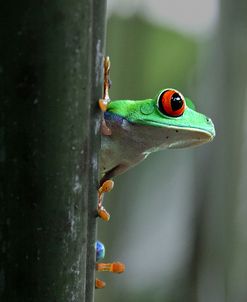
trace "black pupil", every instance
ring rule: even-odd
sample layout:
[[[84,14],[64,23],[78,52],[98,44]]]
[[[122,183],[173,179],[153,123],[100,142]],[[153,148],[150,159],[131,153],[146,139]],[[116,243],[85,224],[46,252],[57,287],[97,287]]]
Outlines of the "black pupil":
[[[183,101],[181,97],[178,93],[174,93],[171,98],[171,106],[173,111],[176,111],[182,108],[183,105]]]

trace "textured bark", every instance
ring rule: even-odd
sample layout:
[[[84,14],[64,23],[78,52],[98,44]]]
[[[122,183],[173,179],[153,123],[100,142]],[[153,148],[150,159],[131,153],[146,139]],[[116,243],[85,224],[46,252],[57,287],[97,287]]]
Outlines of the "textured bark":
[[[0,151],[1,182],[0,193],[1,202],[0,213],[0,301],[88,301],[93,301],[95,253],[94,249],[96,224],[95,213],[98,176],[98,152],[100,143],[99,128],[99,111],[97,107],[97,99],[101,96],[102,74],[102,57],[104,40],[105,16],[105,1],[76,0],[64,1],[25,1],[1,2],[0,7],[2,25],[0,29],[0,102],[1,106]]]

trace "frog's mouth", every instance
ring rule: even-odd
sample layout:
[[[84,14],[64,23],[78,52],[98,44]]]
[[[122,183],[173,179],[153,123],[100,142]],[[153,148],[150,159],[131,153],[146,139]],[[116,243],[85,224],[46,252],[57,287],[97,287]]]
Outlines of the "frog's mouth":
[[[173,132],[173,141],[172,141],[168,144],[168,148],[182,148],[199,145],[209,142],[213,140],[215,136],[215,129],[213,124],[211,120],[207,119],[208,124],[204,127],[200,127],[184,125],[175,126],[173,125],[163,125],[158,122],[148,120],[149,125],[166,129]]]
[[[200,145],[212,141],[215,136],[215,132],[213,128],[212,131],[207,131],[203,129],[197,128],[184,128],[170,127],[173,128],[176,133],[176,140],[170,143],[168,147],[173,149],[176,148],[183,148]]]

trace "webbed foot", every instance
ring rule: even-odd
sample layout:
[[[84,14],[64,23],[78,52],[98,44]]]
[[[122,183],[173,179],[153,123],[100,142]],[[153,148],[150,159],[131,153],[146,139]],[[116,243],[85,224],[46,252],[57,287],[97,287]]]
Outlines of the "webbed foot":
[[[121,262],[114,262],[110,263],[96,263],[96,270],[102,272],[106,272],[119,273],[123,273],[125,270],[125,265]]]
[[[114,185],[114,182],[111,180],[108,180],[104,181],[100,188],[98,190],[98,205],[97,209],[98,215],[99,217],[106,221],[109,221],[110,217],[110,215],[103,206],[103,199],[104,193],[109,192],[113,189]]]

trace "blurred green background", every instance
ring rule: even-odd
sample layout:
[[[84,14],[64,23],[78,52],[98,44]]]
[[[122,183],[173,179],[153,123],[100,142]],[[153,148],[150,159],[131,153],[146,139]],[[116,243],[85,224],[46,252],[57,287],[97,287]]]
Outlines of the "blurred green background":
[[[126,272],[121,275],[97,273],[97,277],[104,279],[107,283],[107,288],[96,291],[96,301],[157,301],[178,302],[182,301],[217,302],[226,301],[247,302],[247,205],[246,198],[247,176],[246,162],[247,142],[246,104],[247,92],[246,87],[247,59],[247,2],[223,0],[215,5],[215,18],[208,30],[196,28],[188,30],[148,19],[148,8],[143,3],[141,11],[137,9],[137,1],[127,1],[131,14],[121,15],[112,8],[107,29],[107,53],[111,59],[111,73],[112,87],[110,93],[111,99],[139,99],[153,97],[160,89],[168,87],[176,88],[195,102],[199,111],[211,117],[215,124],[217,136],[212,143],[193,149],[169,150],[153,154],[137,167],[116,178],[114,190],[105,196],[104,204],[112,215],[109,223],[98,222],[98,239],[104,242],[106,247],[106,262],[121,261],[126,264]],[[202,8],[194,7],[188,15],[178,3],[177,11],[169,5],[165,7],[175,20],[184,15],[189,20],[204,13]],[[157,5],[157,11],[164,9],[163,1],[154,1],[153,5]]]

